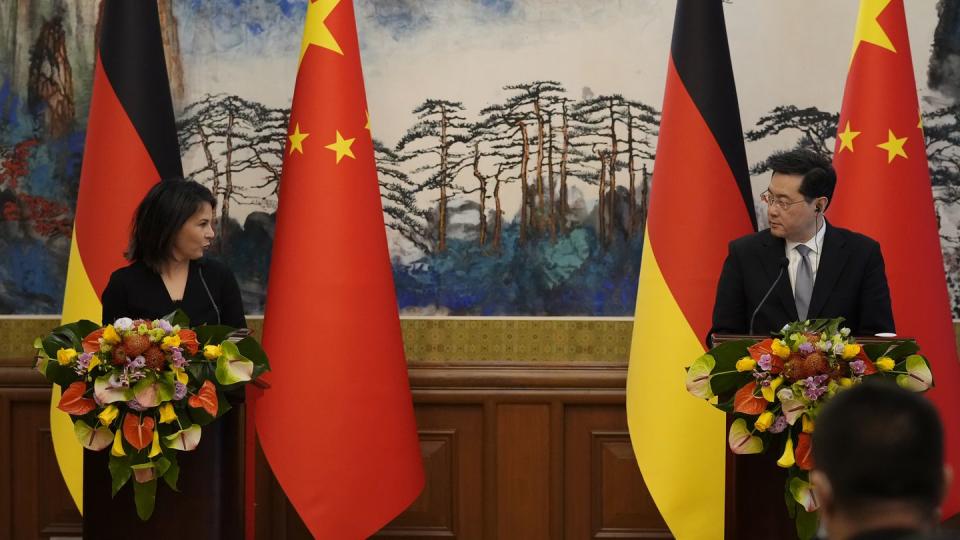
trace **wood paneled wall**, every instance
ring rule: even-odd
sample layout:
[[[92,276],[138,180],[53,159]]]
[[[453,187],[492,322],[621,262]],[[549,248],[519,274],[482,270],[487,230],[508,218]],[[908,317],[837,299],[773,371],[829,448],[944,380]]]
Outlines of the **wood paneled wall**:
[[[409,370],[427,481],[424,491],[409,509],[375,536],[395,538],[521,539],[671,538],[642,481],[633,457],[624,410],[625,365],[548,365],[483,363],[475,365],[412,364]],[[48,413],[49,389],[40,376],[26,366],[0,368],[0,537],[16,539],[80,536],[80,519],[61,481],[50,441]],[[275,540],[311,538],[285,497],[265,462],[258,454],[256,537]]]

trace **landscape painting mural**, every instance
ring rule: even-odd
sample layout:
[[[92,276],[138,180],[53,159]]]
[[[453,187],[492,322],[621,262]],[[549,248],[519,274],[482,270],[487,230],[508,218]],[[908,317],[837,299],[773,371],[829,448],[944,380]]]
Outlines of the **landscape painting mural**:
[[[370,116],[399,308],[406,316],[542,316],[621,317],[633,314],[674,8],[671,2],[560,0],[355,0]],[[211,254],[226,261],[238,275],[248,313],[263,313],[276,208],[306,0],[158,0],[185,174],[209,187],[218,196],[217,239]],[[59,314],[82,155],[100,1],[12,0],[0,9],[0,103],[0,314]],[[804,145],[831,154],[857,5],[820,0],[794,5],[761,5],[732,0],[724,5],[755,196],[765,189],[769,176],[762,163],[774,151]],[[960,0],[906,6],[944,257],[955,317],[960,317],[960,75],[952,67],[960,54]],[[816,43],[792,21],[806,18],[819,27]],[[782,61],[800,50],[807,56],[801,63]],[[758,222],[765,227],[765,209],[757,199]],[[689,215],[689,226],[710,226]]]

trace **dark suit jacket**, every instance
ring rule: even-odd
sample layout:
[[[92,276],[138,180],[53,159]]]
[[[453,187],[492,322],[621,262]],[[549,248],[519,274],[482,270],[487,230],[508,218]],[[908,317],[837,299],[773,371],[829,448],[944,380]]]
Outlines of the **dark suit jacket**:
[[[853,335],[864,336],[882,332],[895,332],[884,262],[879,244],[871,238],[845,229],[828,226],[825,232],[820,263],[817,271],[808,315],[809,319],[843,317]],[[713,325],[707,340],[715,333],[744,334],[748,333],[751,315],[775,280],[785,253],[785,239],[774,237],[767,229],[731,242],[718,284],[713,316]],[[779,282],[756,316],[753,329],[754,334],[769,334],[798,319],[789,277],[786,268]]]

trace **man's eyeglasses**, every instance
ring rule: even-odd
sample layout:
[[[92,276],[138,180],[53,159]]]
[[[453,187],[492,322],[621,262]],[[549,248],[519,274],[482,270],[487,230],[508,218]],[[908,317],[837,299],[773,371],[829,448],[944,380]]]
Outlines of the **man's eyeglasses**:
[[[777,206],[781,210],[785,210],[791,206],[803,202],[807,202],[803,199],[796,201],[791,201],[784,199],[777,199],[770,191],[766,191],[761,194],[760,199],[769,206]]]

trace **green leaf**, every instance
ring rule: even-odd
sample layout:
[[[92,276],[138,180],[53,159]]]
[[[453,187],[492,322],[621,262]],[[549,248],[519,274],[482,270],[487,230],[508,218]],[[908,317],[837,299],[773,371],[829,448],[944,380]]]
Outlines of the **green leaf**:
[[[177,487],[178,479],[180,470],[175,453],[171,453],[169,460],[170,464],[162,477],[163,479],[172,490],[179,491]]]
[[[219,383],[223,385],[230,385],[251,380],[251,378],[254,368],[254,363],[247,358],[241,355],[236,344],[229,341],[224,341],[220,346],[222,352],[219,358],[217,359],[216,378]]]
[[[195,424],[187,428],[176,432],[170,435],[165,437],[166,441],[166,446],[174,450],[185,451],[191,451],[195,449],[200,442],[202,431],[200,425]]]
[[[108,468],[111,474],[112,484],[111,497],[115,496],[119,491],[127,482],[130,478],[132,473],[130,458],[126,456],[122,457],[117,457],[110,454]]]
[[[81,380],[81,376],[68,366],[61,365],[54,360],[47,363],[45,375],[48,381],[59,385],[64,388],[68,387],[74,382]]]
[[[252,378],[256,379],[265,372],[270,371],[270,367],[268,357],[257,340],[249,336],[236,343],[237,347],[241,354],[251,360],[255,365]]]
[[[214,344],[219,344],[225,340],[229,334],[235,330],[233,327],[222,325],[204,325],[196,328],[197,339],[201,346],[213,343]]]
[[[96,451],[102,450],[112,444],[115,435],[106,427],[101,427],[95,430],[83,420],[77,420],[74,424],[74,430],[77,438],[81,445],[85,448]]]
[[[796,526],[799,540],[810,540],[816,537],[819,529],[819,520],[817,512],[807,512],[801,507],[797,507]]]
[[[919,347],[914,340],[900,340],[882,343],[875,343],[863,345],[863,349],[865,353],[870,359],[874,361],[882,356],[887,356],[896,360],[899,360],[909,355],[914,354],[919,351]]]
[[[932,373],[926,360],[922,355],[914,354],[907,357],[904,363],[907,374],[898,375],[897,380],[898,385],[906,389],[917,392],[924,392],[933,386],[933,378]]]
[[[139,518],[143,521],[147,521],[152,515],[155,505],[157,484],[157,480],[154,479],[144,483],[134,482],[134,494],[137,513]]]
[[[731,450],[734,454],[756,454],[762,452],[764,449],[763,441],[759,437],[752,435],[752,431],[747,426],[746,421],[742,418],[737,418],[731,425],[728,437],[728,443]]]
[[[157,458],[154,462],[154,467],[156,471],[157,476],[163,476],[167,471],[171,465],[171,461],[167,458],[161,455],[161,457]]]
[[[162,319],[166,320],[172,324],[170,325],[177,325],[182,328],[189,328],[190,324],[189,318],[186,314],[182,309],[178,309],[162,317]]]
[[[685,385],[688,392],[694,396],[703,399],[711,399],[714,395],[710,383],[710,375],[715,366],[715,360],[713,356],[709,354],[704,354],[695,360],[687,370]]]

